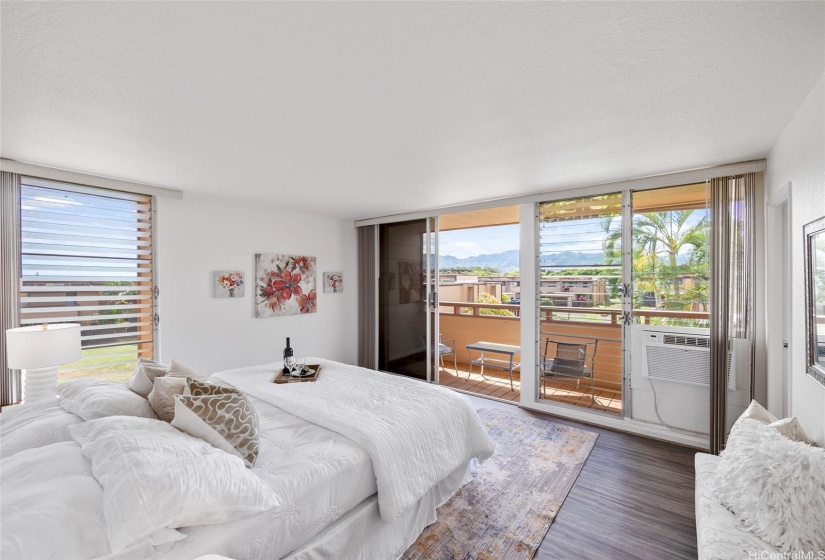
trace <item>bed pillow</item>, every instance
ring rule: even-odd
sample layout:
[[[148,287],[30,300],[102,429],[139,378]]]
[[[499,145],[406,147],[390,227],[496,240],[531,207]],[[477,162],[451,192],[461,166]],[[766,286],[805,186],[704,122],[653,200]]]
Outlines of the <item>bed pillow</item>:
[[[58,385],[59,404],[63,409],[80,417],[84,420],[91,420],[111,416],[133,416],[156,419],[157,417],[151,405],[147,399],[132,391],[121,382],[80,379]]]
[[[731,431],[726,448],[721,455],[715,484],[720,500],[744,524],[745,528],[781,551],[789,553],[825,549],[825,450],[789,439],[767,425],[753,419],[743,419],[737,423]]]
[[[217,448],[242,459],[248,468],[254,466],[259,450],[259,422],[257,414],[251,404],[241,392],[235,391],[225,394],[190,396],[181,395],[175,396],[175,412],[171,425],[191,435],[202,439]]]
[[[72,426],[69,431],[91,464],[92,473],[103,488],[103,512],[109,544],[114,554],[127,547],[148,541],[156,545],[182,538],[174,529],[182,527],[228,523],[277,506],[278,502],[273,490],[236,457],[220,451],[203,441],[185,434],[162,421],[130,417],[109,417]]]
[[[187,386],[187,382],[191,378],[185,378],[164,376],[155,378],[152,391],[149,393],[148,400],[158,417],[166,422],[171,422],[174,416],[175,404],[174,395],[183,394]]]
[[[132,376],[127,384],[128,388],[143,397],[147,397],[152,389],[155,377],[165,376],[170,367],[150,360],[139,358]]]

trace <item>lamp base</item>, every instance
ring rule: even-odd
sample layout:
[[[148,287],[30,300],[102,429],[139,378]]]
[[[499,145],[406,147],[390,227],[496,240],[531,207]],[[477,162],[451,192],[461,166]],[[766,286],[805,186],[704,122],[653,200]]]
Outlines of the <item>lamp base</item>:
[[[58,372],[58,366],[50,366],[52,367],[27,369],[21,371],[23,382],[23,388],[22,403],[27,404],[56,398],[57,394],[56,392]]]

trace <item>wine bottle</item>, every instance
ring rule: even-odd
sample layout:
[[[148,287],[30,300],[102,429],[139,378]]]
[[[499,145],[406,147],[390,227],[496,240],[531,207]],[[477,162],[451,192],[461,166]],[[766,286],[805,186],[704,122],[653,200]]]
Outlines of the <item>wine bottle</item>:
[[[293,350],[290,345],[290,339],[288,336],[286,339],[286,346],[283,353],[284,373],[288,375],[291,374],[292,369],[294,365],[294,357]]]

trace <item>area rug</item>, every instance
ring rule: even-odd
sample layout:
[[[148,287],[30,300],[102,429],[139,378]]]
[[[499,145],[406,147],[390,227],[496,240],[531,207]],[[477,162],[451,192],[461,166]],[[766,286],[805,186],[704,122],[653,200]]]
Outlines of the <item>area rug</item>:
[[[403,560],[446,559],[528,559],[532,558],[581,470],[597,439],[595,433],[500,409],[480,409],[478,413],[496,447],[494,456],[479,466],[476,479],[467,484],[437,511],[437,521],[425,530],[403,556]]]

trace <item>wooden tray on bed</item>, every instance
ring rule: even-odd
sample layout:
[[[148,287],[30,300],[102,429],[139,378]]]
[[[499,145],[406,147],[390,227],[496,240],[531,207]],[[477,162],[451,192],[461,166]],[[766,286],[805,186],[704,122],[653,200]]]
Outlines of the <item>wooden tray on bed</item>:
[[[320,372],[320,364],[306,364],[306,367],[316,370],[313,375],[305,377],[299,377],[285,376],[283,370],[280,370],[273,381],[273,383],[279,384],[305,382],[313,382],[318,379]]]

